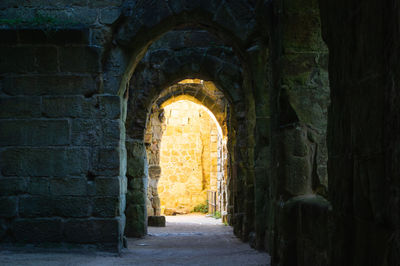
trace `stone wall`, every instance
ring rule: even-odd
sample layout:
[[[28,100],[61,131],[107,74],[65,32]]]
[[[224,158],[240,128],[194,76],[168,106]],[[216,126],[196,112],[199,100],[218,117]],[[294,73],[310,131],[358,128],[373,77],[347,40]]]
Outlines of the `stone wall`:
[[[196,206],[200,204],[205,204],[207,197],[207,190],[217,191],[218,143],[218,133],[217,126],[208,113],[200,106],[194,103],[187,101],[179,101],[164,107],[165,125],[165,130],[163,133],[160,151],[160,159],[161,175],[158,184],[158,192],[161,204],[161,214],[167,209],[174,211],[189,213]]]
[[[363,2],[355,1],[320,1],[324,38],[328,45],[330,53],[329,72],[332,102],[329,111],[328,143],[329,157],[328,165],[329,179],[329,198],[332,204],[332,232],[330,236],[330,265],[399,265],[400,257],[400,229],[399,136],[399,88],[400,82],[399,61],[399,20],[400,8],[397,1],[386,1],[368,0]]]
[[[0,70],[0,194],[1,199],[0,215],[1,241],[10,242],[65,242],[77,244],[91,244],[116,251],[121,248],[123,234],[126,185],[124,168],[120,161],[123,156],[123,147],[121,143],[121,100],[119,96],[111,94],[103,86],[101,56],[102,48],[91,44],[93,33],[89,28],[75,26],[51,30],[5,28],[1,29]]]
[[[228,223],[233,226],[235,234],[255,247],[270,251],[273,265],[395,265],[398,261],[399,230],[398,139],[398,69],[396,60],[398,52],[398,4],[393,1],[320,1],[320,8],[316,0],[230,1],[201,0],[185,1],[67,1],[1,1],[0,6],[1,29],[0,70],[0,197],[0,240],[7,242],[66,242],[121,247],[125,212],[127,224],[124,231],[127,236],[141,236],[146,234],[147,177],[160,175],[159,169],[147,165],[145,129],[153,104],[183,95],[194,98],[213,112],[228,136],[226,173]],[[176,83],[182,79],[194,77],[214,82],[218,90],[208,89],[193,84],[184,87]],[[86,234],[77,240],[74,233],[78,229]]]
[[[268,240],[265,244],[272,254],[273,265],[327,265],[329,260],[327,246],[329,233],[328,220],[330,208],[330,202],[326,200],[328,188],[326,134],[329,99],[328,60],[328,50],[322,39],[320,15],[318,1],[309,1],[306,6],[303,1],[274,1],[274,5],[271,11],[272,24],[271,31],[273,42],[271,53],[272,67],[271,111],[272,115],[271,140],[271,184],[272,188],[269,201],[269,222],[267,226],[266,235]],[[310,232],[310,228],[314,228],[315,232]]]
[[[185,212],[192,211],[194,206],[200,203],[205,204],[207,189],[213,189],[217,194],[217,199],[218,209],[226,219],[227,203],[227,188],[226,183],[229,175],[227,165],[227,153],[226,139],[227,129],[226,125],[227,119],[227,102],[223,95],[215,86],[212,82],[195,79],[185,79],[163,91],[159,96],[152,107],[146,129],[145,139],[149,169],[149,175],[147,209],[148,215],[161,215],[160,198],[158,194],[158,186],[162,169],[160,163],[161,156],[160,152],[163,134],[168,127],[166,117],[166,112],[163,107],[175,106],[176,102],[183,101],[192,103],[194,110],[198,110],[198,114],[191,113],[191,109],[185,110],[181,112],[175,110],[173,114],[180,116],[184,114],[192,114],[189,119],[190,123],[183,127],[179,123],[171,128],[182,135],[182,130],[186,129],[185,136],[189,135],[195,140],[193,148],[198,149],[193,156],[193,160],[199,163],[191,168],[199,168],[201,174],[198,178],[202,188],[195,192],[201,196],[202,200],[185,209]],[[169,145],[171,151],[176,142],[182,141],[182,148],[190,149],[194,152],[190,141],[186,138],[173,139],[173,134],[166,137],[172,141]],[[218,123],[219,130],[215,127],[212,131],[214,135],[210,135],[210,129],[205,129],[204,125],[211,126]],[[210,173],[214,181],[214,186],[210,188]],[[210,147],[211,140],[216,141],[212,152]],[[198,99],[207,99],[209,95],[213,100],[203,102]],[[181,169],[167,169],[167,172],[173,172],[182,170]],[[174,168],[179,162],[170,164],[169,168]],[[175,150],[178,152],[182,152],[188,155],[185,150]],[[181,117],[181,120],[188,121],[188,117],[185,118]],[[214,156],[215,162],[209,161]],[[200,152],[201,156],[194,156]],[[210,119],[212,115],[216,119]],[[202,145],[205,149],[199,149]],[[213,109],[212,113],[208,108]],[[176,159],[180,160],[179,155]],[[214,163],[214,169],[211,168]],[[169,115],[171,117],[171,109]],[[174,119],[170,121],[178,121]]]

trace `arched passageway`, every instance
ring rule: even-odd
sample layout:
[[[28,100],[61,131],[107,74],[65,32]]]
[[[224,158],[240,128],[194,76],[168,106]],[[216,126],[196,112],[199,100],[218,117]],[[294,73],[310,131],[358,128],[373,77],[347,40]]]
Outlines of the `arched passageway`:
[[[227,221],[236,235],[256,248],[271,253],[272,265],[396,265],[399,260],[399,182],[398,151],[399,135],[398,59],[399,7],[396,1],[305,0],[234,0],[175,0],[37,1],[6,1],[0,5],[0,242],[24,243],[88,246],[121,252],[125,237],[146,235],[148,210],[158,211],[148,193],[149,175],[157,175],[157,168],[148,162],[146,133],[149,123],[153,105],[171,98],[193,96],[216,115],[212,97],[192,84],[184,88],[177,81],[194,77],[213,82],[230,104],[227,127],[228,140]]]
[[[137,145],[143,145],[139,154],[144,155],[146,120],[148,124],[151,110],[158,110],[164,102],[171,99],[175,100],[187,97],[207,107],[215,116],[222,129],[224,135],[230,135],[226,144],[226,150],[232,150],[230,157],[225,160],[234,163],[234,141],[237,135],[241,135],[241,146],[249,136],[244,128],[248,125],[244,123],[237,124],[237,121],[243,120],[246,113],[244,109],[245,105],[240,103],[241,97],[245,95],[240,89],[243,81],[242,68],[236,56],[229,47],[226,47],[213,37],[203,30],[184,30],[171,31],[152,45],[137,67],[135,72],[131,79],[127,109],[127,136],[128,166],[127,170],[128,184],[137,179],[141,175],[136,170],[130,171],[130,160],[135,167],[140,160],[145,165],[144,169],[149,172],[149,184],[153,184],[151,177],[160,175],[161,169],[156,164],[147,165],[142,158],[138,158]],[[146,211],[158,214],[158,202],[157,189],[152,189],[150,198],[134,191],[143,191],[147,183],[146,174],[142,178],[141,186],[128,187],[127,202],[127,224],[126,231],[128,236],[145,235],[147,222],[142,218],[138,222],[137,217],[146,217]],[[242,219],[238,219],[233,213],[246,208],[241,199],[235,203],[236,191],[236,178],[233,178],[229,189],[223,189],[224,200],[222,212],[225,220],[232,224],[239,223],[237,227],[239,232],[242,231]],[[196,77],[208,80],[200,84],[176,83],[185,78],[191,78]],[[243,169],[244,164],[233,164],[228,167],[226,163],[227,172],[237,168]],[[172,47],[167,49],[163,44],[171,45],[171,40],[180,37],[182,34],[186,37],[180,41],[172,43]],[[187,47],[186,42],[192,39],[192,47]],[[153,158],[147,158],[147,162],[154,161]],[[153,200],[155,207],[149,208]],[[204,42],[204,37],[209,42]],[[228,172],[225,176],[231,176]],[[236,205],[237,211],[233,209]],[[244,182],[243,178],[240,182]]]
[[[229,178],[227,138],[228,140],[229,108],[228,102],[212,82],[198,80],[193,83],[193,79],[183,81],[169,88],[159,96],[152,108],[146,130],[145,140],[149,169],[148,195],[147,208],[148,216],[164,214],[185,213],[192,211],[196,205],[206,205],[207,199],[211,205],[211,197],[214,197],[213,204],[219,206],[213,212],[218,211],[226,222],[227,218],[227,182]],[[168,199],[176,202],[165,207],[166,199]],[[206,95],[209,100],[205,104],[204,100]],[[206,106],[212,108],[212,112]]]

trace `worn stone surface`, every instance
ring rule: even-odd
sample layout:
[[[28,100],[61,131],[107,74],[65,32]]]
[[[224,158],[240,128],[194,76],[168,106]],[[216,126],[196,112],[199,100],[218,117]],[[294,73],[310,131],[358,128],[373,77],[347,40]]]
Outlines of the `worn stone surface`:
[[[148,197],[147,192],[148,175],[159,176],[159,168],[150,167],[146,155],[146,125],[152,106],[156,101],[182,95],[192,96],[216,114],[217,121],[226,123],[227,144],[226,189],[227,220],[237,235],[259,249],[266,249],[272,254],[272,265],[397,265],[399,260],[399,169],[398,165],[399,121],[398,87],[399,7],[395,1],[319,1],[315,0],[231,1],[132,1],[128,0],[80,1],[6,1],[0,2],[0,192],[0,240],[11,242],[66,242],[121,247],[123,233],[139,236],[146,234]],[[221,94],[214,97],[195,86],[170,86],[186,78],[213,81]],[[332,211],[326,211],[329,204],[320,204],[319,196],[327,198],[332,203]],[[229,109],[224,103],[218,102],[221,97],[229,101]],[[303,200],[306,194],[319,200]],[[83,232],[78,239],[76,231]]]
[[[247,244],[232,236],[231,228],[223,225],[220,220],[209,217],[193,216],[176,216],[167,218],[167,227],[150,227],[148,236],[144,238],[132,239],[127,240],[128,247],[118,255],[102,252],[85,251],[80,247],[71,250],[64,247],[57,248],[58,252],[49,252],[45,250],[31,248],[30,252],[0,251],[0,264],[13,266],[29,263],[37,265],[71,264],[108,266],[109,265],[178,265],[187,264],[194,265],[269,265],[270,258],[268,254],[259,252],[250,248]],[[36,250],[40,252],[31,252]]]
[[[126,184],[124,180],[125,171],[121,164],[124,153],[120,146],[121,134],[121,106],[120,95],[102,95],[103,78],[101,73],[103,48],[91,44],[92,30],[90,25],[77,24],[77,22],[95,23],[100,13],[95,8],[102,9],[106,6],[83,4],[79,1],[70,2],[58,1],[44,5],[36,1],[29,3],[25,2],[13,3],[7,1],[1,3],[0,14],[1,34],[8,36],[7,40],[1,37],[0,83],[0,194],[2,201],[0,216],[7,219],[7,223],[1,222],[1,238],[7,242],[69,242],[74,231],[68,230],[63,223],[69,218],[77,218],[84,222],[96,217],[114,218],[115,230],[100,232],[103,238],[81,239],[86,244],[98,244],[98,247],[118,251],[122,245],[122,234],[125,221],[124,217]],[[119,17],[104,10],[101,14],[106,21],[99,23],[111,23],[112,17]],[[108,30],[103,30],[104,39]],[[122,3],[113,4],[116,8]],[[103,229],[101,224],[97,233]]]
[[[366,1],[362,5],[356,1],[321,2],[321,9],[324,38],[329,48],[330,69],[329,74],[331,86],[332,101],[328,116],[328,143],[329,159],[328,163],[329,183],[329,195],[333,209],[333,233],[330,240],[331,246],[330,253],[331,265],[397,265],[400,252],[398,248],[399,238],[399,211],[400,207],[398,173],[398,147],[397,149],[399,127],[398,104],[399,96],[399,63],[394,61],[398,54],[397,46],[399,42],[398,32],[399,26],[398,16],[399,8],[392,0],[383,5],[378,1]],[[340,13],[345,6],[360,10],[355,18],[350,12]],[[338,28],[344,26],[351,30],[339,31]],[[338,21],[337,28],[331,25],[331,21]],[[335,37],[342,33],[341,42]],[[342,190],[340,195],[334,193]],[[371,249],[374,252],[364,252]]]
[[[164,108],[165,129],[162,135],[160,154],[160,161],[161,173],[157,187],[160,202],[161,214],[165,208],[174,209],[188,213],[196,206],[205,203],[207,199],[207,190],[217,191],[218,161],[218,137],[222,140],[222,136],[218,136],[218,131],[217,126],[208,113],[200,106],[194,103],[187,101],[179,101],[166,106]]]
[[[148,216],[148,226],[159,227],[165,227],[166,225],[166,221],[165,216]]]

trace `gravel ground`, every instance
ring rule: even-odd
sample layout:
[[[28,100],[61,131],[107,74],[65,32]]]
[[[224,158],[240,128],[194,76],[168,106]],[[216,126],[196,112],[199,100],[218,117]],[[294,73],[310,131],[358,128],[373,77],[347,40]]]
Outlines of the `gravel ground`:
[[[268,254],[251,249],[247,243],[243,243],[233,235],[231,227],[223,225],[220,219],[215,219],[210,217],[190,215],[182,216],[167,216],[167,226],[162,228],[154,227],[149,227],[149,234],[145,238],[139,239],[128,239],[128,248],[123,250],[119,256],[114,254],[98,252],[72,253],[56,253],[52,252],[30,253],[18,251],[0,251],[0,265],[38,265],[42,266],[51,265],[91,265],[95,266],[102,265],[219,265],[269,265],[270,259]]]

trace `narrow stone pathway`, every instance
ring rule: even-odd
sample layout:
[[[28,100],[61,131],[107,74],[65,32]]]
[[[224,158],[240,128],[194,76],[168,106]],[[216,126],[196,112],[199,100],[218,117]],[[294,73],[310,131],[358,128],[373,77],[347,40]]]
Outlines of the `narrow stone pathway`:
[[[145,239],[135,240],[130,240],[128,243],[130,251],[137,254],[142,258],[138,263],[145,265],[269,265],[269,258],[268,254],[251,249],[248,243],[244,243],[234,236],[231,227],[222,224],[220,219],[215,219],[210,217],[200,216],[185,215],[183,216],[167,216],[167,226],[163,228],[153,227],[149,227],[149,234]]]
[[[231,227],[223,225],[220,219],[215,219],[210,217],[189,215],[182,216],[167,216],[167,226],[162,228],[154,227],[149,227],[149,235],[142,239],[128,239],[128,249],[124,249],[120,256],[107,253],[94,252],[88,253],[25,253],[5,251],[0,251],[0,265],[88,265],[92,266],[107,265],[147,265],[151,266],[166,265],[214,265],[218,266],[227,265],[231,266],[236,265],[269,265],[270,259],[268,254],[251,249],[247,243],[243,243],[233,235]]]

